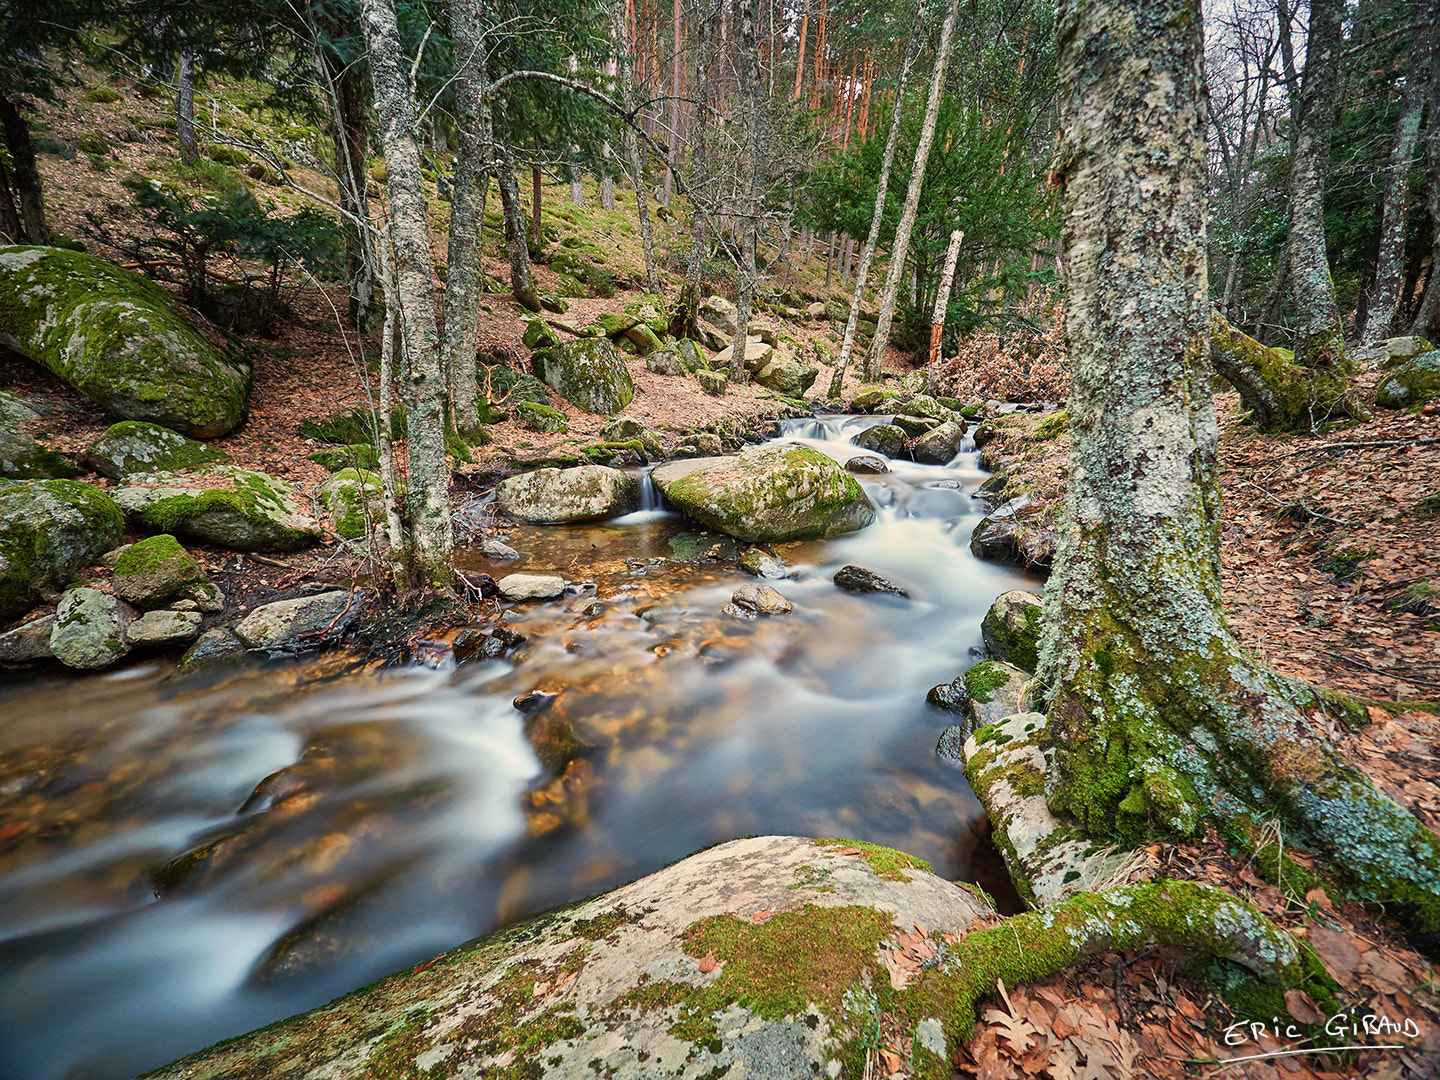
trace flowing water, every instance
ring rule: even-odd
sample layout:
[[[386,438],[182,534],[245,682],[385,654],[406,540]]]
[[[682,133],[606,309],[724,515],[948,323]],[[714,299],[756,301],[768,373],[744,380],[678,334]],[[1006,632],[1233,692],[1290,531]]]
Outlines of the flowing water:
[[[934,757],[934,742],[951,717],[925,704],[926,691],[974,662],[982,616],[997,593],[1034,582],[971,557],[967,541],[984,508],[970,494],[984,478],[971,451],[942,468],[895,461],[889,474],[861,477],[880,514],[872,527],[842,539],[783,545],[777,550],[796,576],[771,583],[795,605],[793,614],[747,622],[719,614],[733,590],[750,579],[723,558],[734,545],[694,531],[652,497],[644,510],[602,525],[512,528],[508,541],[525,555],[518,566],[470,558],[472,570],[556,572],[583,585],[560,602],[511,609],[508,622],[529,640],[509,659],[384,671],[342,655],[179,681],[154,663],[107,675],[0,687],[0,1080],[106,1080],[127,1077],[222,1038],[304,1009],[514,919],[642,876],[701,847],[746,834],[844,835],[902,848],[930,861],[938,873],[995,887],[1004,874],[982,840],[983,813],[958,772]],[[790,424],[784,434],[847,461],[852,433],[881,418],[834,418]],[[864,566],[905,587],[911,598],[842,593],[830,578],[846,562]],[[540,691],[528,717],[513,699]]]

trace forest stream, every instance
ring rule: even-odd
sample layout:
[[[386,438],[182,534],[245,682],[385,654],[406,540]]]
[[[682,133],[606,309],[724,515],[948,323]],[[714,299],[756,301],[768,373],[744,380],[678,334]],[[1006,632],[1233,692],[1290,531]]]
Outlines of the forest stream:
[[[499,576],[514,571],[559,573],[578,587],[561,601],[511,608],[507,622],[528,640],[511,659],[393,669],[345,653],[175,680],[168,662],[103,674],[0,686],[0,1080],[118,1080],[332,997],[508,922],[647,874],[702,847],[750,833],[851,837],[897,847],[929,861],[940,875],[1003,889],[1004,871],[983,836],[983,812],[958,771],[935,758],[937,735],[955,717],[926,704],[927,689],[957,676],[979,654],[981,618],[997,594],[1035,581],[971,557],[967,542],[985,507],[971,495],[985,477],[969,448],[944,468],[893,460],[889,474],[859,477],[880,513],[874,525],[842,539],[783,545],[777,551],[796,576],[771,582],[794,606],[793,614],[742,621],[719,611],[748,575],[706,554],[721,537],[693,532],[678,515],[657,507],[595,526],[513,527],[504,534],[523,559],[501,565],[467,553],[464,566]],[[887,416],[790,421],[781,437],[802,440],[842,461],[859,452],[848,437]],[[528,723],[574,731],[582,745],[561,779],[538,761],[515,698],[537,691]],[[861,565],[904,587],[910,597],[844,593],[830,579],[843,564]]]

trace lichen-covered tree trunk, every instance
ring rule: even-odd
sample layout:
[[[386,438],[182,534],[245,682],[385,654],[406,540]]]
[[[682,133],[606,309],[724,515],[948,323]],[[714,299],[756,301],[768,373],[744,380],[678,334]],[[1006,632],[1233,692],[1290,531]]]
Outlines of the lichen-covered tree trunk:
[[[1329,148],[1341,46],[1341,24],[1345,0],[1312,0],[1306,59],[1298,115],[1295,120],[1295,144],[1290,177],[1290,222],[1288,241],[1292,297],[1296,310],[1296,360],[1305,368],[1346,367],[1344,334],[1327,257],[1323,209],[1323,192]]]
[[[1426,81],[1435,29],[1431,23],[1419,27],[1411,46],[1406,82],[1389,163],[1382,209],[1381,233],[1374,283],[1368,298],[1365,319],[1356,328],[1356,336],[1362,343],[1370,337],[1387,337],[1396,317],[1404,268],[1404,250],[1410,188],[1410,173],[1417,144],[1426,95]]]
[[[933,140],[949,57],[952,35],[959,8],[959,0],[951,0],[941,32],[924,120],[911,169],[911,176],[901,217],[891,249],[890,262],[875,331],[865,365],[865,377],[872,381],[879,378],[909,246],[909,241],[916,217],[931,144]]]
[[[1053,809],[1075,819],[1086,834],[1135,841],[1151,833],[1189,835],[1207,816],[1242,834],[1278,816],[1288,841],[1324,853],[1360,896],[1434,906],[1440,902],[1440,841],[1326,744],[1301,712],[1320,703],[1317,693],[1258,666],[1238,644],[1223,620],[1219,585],[1219,490],[1215,472],[1217,428],[1210,392],[1205,211],[1205,132],[1200,0],[1065,0],[1059,19],[1061,141],[1054,164],[1064,203],[1065,332],[1072,380],[1070,477],[1066,526],[1047,592],[1038,679],[1046,699],[1057,764],[1046,798]]]
[[[523,208],[511,158],[507,149],[496,142],[494,146],[494,167],[498,182],[505,241],[510,270],[512,297],[528,310],[539,312],[541,307],[534,280],[527,244]]]
[[[200,158],[194,122],[194,54],[189,48],[181,48],[177,60],[177,87],[176,106],[177,142],[182,163],[192,168],[199,164]]]
[[[1245,407],[1251,411],[1253,421],[1260,430],[1268,432],[1307,431],[1322,417],[1342,410],[1346,415],[1363,416],[1365,411],[1354,394],[1348,374],[1329,366],[1310,371],[1300,366],[1288,351],[1269,347],[1234,327],[1217,308],[1211,315],[1210,357],[1216,371],[1238,391]]]
[[[1431,53],[1428,82],[1429,116],[1426,134],[1426,151],[1428,163],[1427,209],[1432,229],[1431,270],[1427,286],[1411,327],[1411,333],[1433,340],[1440,339],[1440,42],[1436,42]],[[1440,17],[1440,0],[1431,0],[1425,5],[1432,28]]]
[[[410,555],[424,585],[449,589],[453,578],[453,537],[444,446],[444,401],[445,391],[435,310],[427,209],[416,132],[416,110],[409,86],[407,62],[401,46],[393,0],[361,0],[361,22],[369,54],[381,148],[384,155],[391,216],[389,235],[395,292],[388,302],[398,304],[406,364],[408,510],[410,514]]]

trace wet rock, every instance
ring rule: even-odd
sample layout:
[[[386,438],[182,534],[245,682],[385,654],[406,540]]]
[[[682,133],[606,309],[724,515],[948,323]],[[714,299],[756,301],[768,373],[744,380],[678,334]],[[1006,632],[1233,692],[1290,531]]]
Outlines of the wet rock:
[[[953,754],[947,759],[964,767],[959,755],[960,745],[979,727],[998,722],[1022,709],[1022,696],[1032,680],[1030,674],[1011,664],[988,659],[974,665],[952,682],[933,687],[927,695],[927,702],[964,718],[954,727],[958,733],[958,742],[952,737],[950,744]],[[948,753],[941,748],[938,752],[943,759]]]
[[[500,594],[507,599],[514,601],[554,599],[563,595],[565,591],[565,582],[562,577],[549,575],[512,574],[500,579],[497,583]]]
[[[774,542],[811,538],[830,538],[860,529],[874,521],[875,509],[855,479],[829,457],[801,444],[749,448],[736,457],[697,459],[658,466],[652,473],[652,480],[669,501],[697,523],[749,543]]]
[[[131,623],[126,632],[126,643],[132,647],[151,647],[187,644],[195,640],[199,633],[202,619],[200,612],[188,611],[156,610],[146,613]]]
[[[250,649],[277,652],[311,648],[339,638],[359,618],[363,605],[364,593],[360,591],[331,590],[311,596],[304,596],[259,606],[252,611],[234,627],[235,635]]]
[[[867,569],[852,565],[845,565],[834,575],[833,580],[837,587],[851,592],[892,594],[908,598],[908,592],[889,580]]]
[[[1052,529],[1031,522],[1037,512],[1028,496],[1022,495],[1008,501],[984,518],[974,529],[969,545],[972,553],[978,558],[991,561],[1006,562],[1041,570],[1049,570],[1060,539]]]
[[[267,808],[309,788],[310,778],[307,772],[295,766],[287,766],[268,775],[258,782],[236,813],[242,815]]]
[[[45,615],[0,634],[0,664],[13,663],[18,664],[54,658],[49,642],[50,636],[55,620],[55,615]]]
[[[995,600],[982,622],[982,637],[991,657],[1033,674],[1038,661],[1038,648],[1043,602],[1038,594],[1014,589],[1003,594]]]
[[[738,618],[754,619],[762,615],[771,616],[791,613],[794,607],[784,596],[772,587],[758,583],[749,583],[734,592],[730,601],[722,609],[722,613]]]
[[[231,666],[244,661],[249,653],[245,645],[229,628],[215,627],[205,632],[183,655],[176,668],[176,675],[182,675],[218,667]]]
[[[753,576],[764,579],[777,579],[789,577],[793,573],[783,562],[758,547],[752,546],[742,551],[738,560],[739,568]]]
[[[206,575],[200,564],[170,534],[159,534],[144,539],[123,549],[115,563],[112,582],[118,595],[143,610],[162,607],[188,594],[192,587],[206,581]]]
[[[960,450],[966,433],[966,424],[962,421],[947,420],[916,439],[913,450],[915,461],[927,464],[943,465],[951,461]]]
[[[486,539],[481,545],[481,553],[487,558],[497,561],[512,561],[520,558],[519,552],[501,541],[493,539]]]
[[[881,454],[888,458],[899,458],[905,455],[906,434],[902,429],[892,424],[876,424],[851,437],[850,443],[860,448]]]
[[[242,551],[294,551],[310,546],[320,538],[321,530],[314,518],[302,511],[299,494],[290,483],[261,473],[222,465],[200,473],[170,473],[148,474],[114,490],[114,498],[136,526],[144,531],[186,536]]]
[[[84,452],[84,461],[106,477],[119,480],[131,474],[165,472],[229,461],[229,455],[204,443],[191,439],[160,425],[141,421],[122,421],[106,429]]]
[[[903,431],[908,438],[917,438],[939,426],[940,421],[934,418],[913,416],[902,414],[896,414],[891,422]]]
[[[497,659],[526,641],[525,636],[502,623],[485,628],[467,628],[459,633],[452,644],[456,664],[487,659]]]
[[[529,792],[524,799],[527,827],[532,838],[549,835],[562,828],[584,828],[591,820],[589,797],[592,790],[599,782],[594,765],[588,759],[576,758],[568,762],[560,775],[539,789]]]
[[[635,477],[620,470],[598,465],[583,465],[568,469],[546,468],[508,478],[496,488],[496,503],[500,510],[513,519],[524,522],[553,524],[597,520],[630,512],[639,507],[639,485]]]
[[[857,455],[846,462],[844,467],[851,473],[863,475],[878,475],[887,473],[891,471],[887,463],[881,457],[870,455]]]
[[[561,772],[573,761],[584,756],[595,748],[595,743],[581,736],[574,723],[559,709],[549,707],[555,700],[554,696],[544,695],[549,698],[545,707],[525,709],[524,734],[536,756],[545,767],[553,772]]]
[[[104,493],[90,485],[71,480],[0,482],[0,624],[19,616],[41,599],[56,599],[63,588],[108,551],[118,546],[123,534],[124,521],[119,507]]]
[[[77,587],[67,591],[58,605],[49,643],[52,654],[68,667],[91,670],[105,667],[117,661],[130,650],[125,637],[127,627],[135,617],[134,609],[113,596],[89,587]]]

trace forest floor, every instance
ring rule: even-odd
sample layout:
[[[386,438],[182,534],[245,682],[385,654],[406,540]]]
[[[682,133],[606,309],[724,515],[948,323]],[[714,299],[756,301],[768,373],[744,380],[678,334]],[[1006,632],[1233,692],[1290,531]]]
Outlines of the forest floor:
[[[1420,503],[1440,482],[1440,418],[1432,413],[1378,413],[1373,420],[1320,435],[1267,437],[1242,424],[1234,395],[1219,394],[1223,507],[1221,553],[1225,606],[1239,639],[1278,671],[1374,701],[1364,728],[1352,729],[1321,713],[1311,717],[1318,728],[1403,805],[1440,832],[1440,619],[1440,517]],[[1440,974],[1386,919],[1354,903],[1335,905],[1320,891],[1297,896],[1265,881],[1255,866],[1211,834],[1148,849],[1148,874],[1204,881],[1243,897],[1313,945],[1341,986],[1346,1015],[1334,1020],[1302,997],[1286,997],[1293,1018],[1243,1017],[1167,953],[1103,957],[1022,988],[999,988],[956,1075],[987,1078],[1179,1076],[1369,1078],[1440,1077]],[[218,444],[240,464],[292,480],[308,492],[328,473],[307,458],[319,446],[297,433],[298,421],[367,401],[369,349],[332,314],[343,298],[311,288],[296,290],[277,338],[252,342],[257,368],[249,422]],[[41,155],[55,219],[71,235],[84,236],[84,214],[125,197],[117,177],[173,170],[173,136],[162,125],[166,102],[128,94],[115,108],[67,98],[43,112],[50,135],[63,142],[97,130],[110,140],[106,153],[81,158]],[[241,605],[259,603],[306,580],[348,581],[359,570],[334,537],[311,552],[271,559],[203,549],[199,553],[217,582]],[[765,414],[776,403],[752,385],[709,398],[693,380],[653,375],[632,360],[638,394],[624,413],[659,429],[688,430],[710,421]],[[75,455],[107,425],[99,410],[32,363],[0,355],[0,385],[44,405],[51,448]],[[489,427],[493,442],[455,472],[457,502],[479,492],[514,459],[540,455],[567,439],[594,440],[603,421],[555,400],[572,426],[569,437],[540,435],[511,420]],[[1036,439],[1036,417],[1007,424],[1000,445],[1030,474],[1033,497],[1056,513],[1064,495],[1066,438]],[[479,348],[519,367],[528,355],[519,339],[529,315],[502,296],[486,296]],[[624,192],[616,215],[587,218],[633,285],[639,263],[631,193]],[[900,1036],[874,1053],[865,1080],[903,1073],[910,1047]],[[584,325],[598,310],[619,310],[629,296],[577,301],[566,319]],[[836,338],[826,321],[816,320],[781,327],[801,343]],[[813,262],[792,273],[812,295],[845,297],[841,289],[824,290]],[[991,397],[1008,398],[1004,364],[991,365]],[[485,248],[487,273],[504,274],[492,235]],[[910,361],[892,348],[885,367],[905,371]],[[1321,1044],[1398,1048],[1321,1052]],[[562,211],[563,187],[549,184],[551,207]],[[542,289],[554,283],[544,266],[538,272]],[[829,385],[823,367],[814,394]]]

